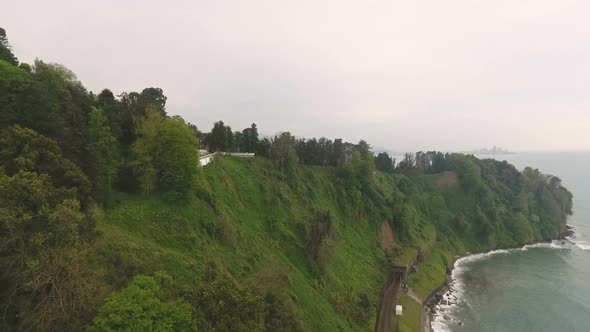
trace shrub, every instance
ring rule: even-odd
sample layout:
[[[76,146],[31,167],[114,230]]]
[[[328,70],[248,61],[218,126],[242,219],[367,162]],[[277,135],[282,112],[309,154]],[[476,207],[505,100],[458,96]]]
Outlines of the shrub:
[[[87,331],[185,331],[194,329],[191,307],[186,303],[181,301],[171,302],[164,302],[160,299],[162,291],[161,286],[154,277],[142,276],[136,276],[128,287],[117,293],[113,294],[101,308],[92,326]],[[161,278],[162,283],[169,282],[171,278]]]
[[[200,326],[206,330],[223,331],[260,331],[263,329],[264,313],[264,307],[262,298],[253,294],[249,289],[243,289],[239,287],[232,281],[225,277],[219,277],[212,282],[202,284],[185,295],[185,297],[199,315],[201,317]]]

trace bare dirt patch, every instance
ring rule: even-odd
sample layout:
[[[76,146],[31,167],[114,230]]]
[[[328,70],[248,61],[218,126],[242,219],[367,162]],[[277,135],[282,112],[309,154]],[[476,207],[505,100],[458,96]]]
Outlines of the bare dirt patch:
[[[438,177],[436,184],[439,189],[444,189],[455,188],[457,187],[459,183],[459,179],[457,173],[453,171],[446,171],[441,173]]]
[[[392,255],[394,251],[396,246],[394,233],[391,227],[388,222],[383,222],[380,227],[379,236],[379,243],[382,249]]]

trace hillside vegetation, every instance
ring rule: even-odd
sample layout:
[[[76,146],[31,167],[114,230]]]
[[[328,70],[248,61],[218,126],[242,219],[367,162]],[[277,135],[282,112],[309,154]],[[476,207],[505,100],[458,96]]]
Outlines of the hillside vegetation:
[[[447,264],[453,256],[464,252],[512,246],[557,237],[560,231],[561,221],[546,230],[525,217],[515,204],[515,196],[502,203],[500,189],[509,191],[497,178],[479,179],[490,200],[477,199],[458,183],[450,187],[440,187],[441,180],[448,173],[412,177],[375,174],[371,179],[371,195],[347,187],[335,168],[299,166],[295,179],[286,180],[267,158],[243,159],[223,157],[201,171],[200,188],[191,200],[180,205],[167,203],[162,198],[121,195],[115,207],[99,215],[97,226],[102,235],[96,250],[101,253],[102,266],[113,264],[105,271],[108,280],[122,278],[117,284],[123,286],[136,274],[150,275],[161,270],[170,272],[179,288],[191,288],[208,281],[208,274],[223,275],[261,299],[272,293],[280,298],[292,324],[307,330],[371,330],[380,291],[390,266],[407,264],[419,247],[425,254],[425,263],[410,278],[410,286],[423,297],[443,282]],[[478,161],[470,157],[458,156],[485,165],[514,169],[506,164],[493,161]],[[394,242],[388,244],[383,241],[383,229],[393,230]],[[549,190],[548,183],[537,183],[537,191]],[[538,201],[531,195],[529,205],[538,205]],[[528,175],[515,174],[524,182]],[[536,215],[533,210],[526,213],[533,219]]]
[[[375,156],[365,140],[354,144],[338,139],[296,139],[288,132],[269,138],[259,138],[256,124],[236,132],[219,120],[208,133],[167,112],[164,92],[156,87],[114,96],[107,88],[97,95],[87,90],[66,67],[37,60],[33,66],[18,62],[1,31],[0,50],[0,248],[0,312],[0,330],[32,331],[365,331],[374,329],[379,294],[393,266],[407,266],[420,251],[420,266],[407,282],[422,298],[443,282],[447,265],[457,253],[515,246],[558,237],[564,230],[573,199],[557,178],[529,168],[521,172],[505,162],[431,151],[407,155],[398,164],[384,152]],[[256,158],[218,157],[205,168],[198,166],[198,150],[256,152]],[[400,330],[414,331],[419,327],[420,306],[403,296],[406,314],[398,324]]]

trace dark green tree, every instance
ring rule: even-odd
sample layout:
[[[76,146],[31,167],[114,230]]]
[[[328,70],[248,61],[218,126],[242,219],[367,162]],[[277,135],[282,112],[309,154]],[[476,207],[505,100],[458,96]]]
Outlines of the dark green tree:
[[[280,294],[273,292],[267,292],[264,297],[264,306],[265,310],[264,323],[264,330],[268,332],[280,331],[293,332],[304,331],[303,323],[296,315],[292,304],[286,295]]]
[[[32,121],[38,121],[46,118],[40,118],[41,112],[34,110],[41,101],[41,85],[34,81],[30,74],[23,70],[4,61],[0,60],[0,128],[5,128],[14,124],[29,125],[35,124]]]
[[[119,159],[117,141],[112,134],[106,118],[101,109],[94,109],[90,115],[89,132],[89,148],[92,159],[92,165],[94,173],[93,186],[94,197],[100,202],[106,205],[110,205],[112,198],[112,192],[118,169]]]
[[[339,167],[343,167],[346,161],[347,157],[346,149],[345,144],[342,139],[339,138],[334,140],[333,148],[331,154],[329,161],[330,160],[329,164],[333,166]]]
[[[415,168],[416,166],[416,162],[415,155],[412,153],[405,153],[404,158],[401,162],[399,162],[396,168],[396,172],[401,173],[405,173]]]
[[[165,106],[166,104],[167,98],[164,94],[162,89],[158,88],[150,87],[151,88],[146,88],[141,91],[140,98],[141,108],[146,109],[151,106],[162,116],[166,116],[166,110]]]
[[[162,89],[158,88],[146,88],[140,93],[136,92],[124,93],[120,95],[119,115],[121,126],[121,133],[120,142],[124,149],[132,145],[137,137],[137,125],[140,119],[145,116],[148,110],[155,111],[158,115],[162,117],[166,116],[165,105],[167,98],[163,93]],[[110,112],[106,114],[110,116]]]
[[[241,139],[242,137],[242,143],[240,144],[242,153],[243,152],[255,152],[257,144],[258,144],[258,132],[257,127],[255,123],[252,123],[251,127],[249,128],[245,128],[242,132]]]
[[[213,128],[207,138],[207,143],[209,150],[213,152],[218,151],[225,151],[227,148],[226,144],[227,140],[226,127],[222,120],[215,123]]]
[[[13,176],[0,174],[0,265],[4,272],[0,277],[0,301],[4,319],[0,323],[1,330],[8,330],[4,324],[14,327],[18,330],[29,330],[34,328],[42,330],[61,330],[71,325],[75,320],[75,302],[87,294],[74,294],[81,289],[76,285],[79,281],[76,270],[80,262],[79,252],[81,248],[78,230],[86,219],[72,191],[61,190],[54,188],[48,175],[22,171]]]
[[[43,135],[56,141],[66,157],[86,171],[89,167],[86,147],[88,116],[92,100],[86,91],[76,79],[74,74],[62,66],[44,63],[37,59],[32,74],[0,60],[0,126],[4,128],[17,124],[23,127],[30,128]]]
[[[18,64],[18,60],[14,54],[13,55],[12,49],[9,43],[7,38],[5,29],[4,29],[0,27],[0,60],[6,61],[12,65],[17,66]]]
[[[56,142],[29,129],[18,126],[13,126],[0,131],[0,166],[7,175],[11,176],[15,175],[21,171],[32,172],[49,175],[53,186],[57,188],[67,188],[74,191],[75,197],[83,203],[83,207],[87,205],[91,189],[91,185],[89,180],[79,167],[64,157],[59,147]]]
[[[236,152],[246,152],[244,147],[246,143],[242,132],[238,131],[233,132],[232,142],[232,146],[231,151]]]
[[[263,157],[269,158],[270,156],[272,142],[266,137],[260,140],[259,140],[256,146],[255,151],[256,155]]]
[[[77,79],[74,73],[66,67],[56,64],[49,64],[36,59],[33,72],[33,78],[42,84],[39,96],[33,96],[38,99],[34,101],[39,110],[33,110],[34,117],[22,125],[35,130],[41,134],[56,140],[63,152],[65,157],[73,161],[85,171],[89,169],[89,160],[86,147],[88,136],[87,132],[88,118],[93,101],[87,91]],[[25,101],[23,112],[34,108]],[[21,117],[26,119],[30,116],[25,112]]]
[[[209,283],[203,283],[197,288],[186,295],[187,300],[197,311],[201,320],[199,325],[205,330],[210,331],[259,331],[263,330],[264,322],[264,306],[262,298],[253,294],[250,290],[241,288],[226,277],[221,276]]]
[[[357,144],[357,145],[355,150],[359,151],[361,158],[365,160],[371,160],[374,158],[373,157],[370,146],[366,141],[362,140]]]
[[[119,141],[122,136],[122,122],[123,108],[121,103],[117,100],[112,92],[108,89],[103,89],[97,96],[96,107],[102,110],[104,115],[107,119],[107,121],[113,136]]]
[[[391,174],[394,170],[394,162],[387,152],[380,152],[375,158],[375,165],[376,169],[380,170],[380,171]]]
[[[157,147],[158,137],[160,133],[160,127],[163,120],[161,116],[156,110],[149,108],[143,117],[139,119],[137,127],[137,133],[138,137],[131,148],[131,160],[129,163],[138,182],[141,192],[145,194],[149,194],[155,191],[158,180],[158,173],[155,160],[157,152]]]
[[[4,272],[0,278],[0,303],[4,315],[0,327],[10,330],[76,330],[81,328],[81,316],[88,313],[86,303],[92,302],[93,291],[87,287],[90,276],[85,276],[80,272],[85,246],[82,236],[92,223],[80,206],[80,198],[87,202],[91,184],[76,165],[63,157],[59,148],[55,142],[29,129],[14,126],[2,131],[0,135],[0,241],[0,266]]]
[[[298,157],[296,151],[295,138],[288,132],[284,132],[274,137],[270,151],[270,157],[277,168],[289,176],[294,176],[298,162]]]

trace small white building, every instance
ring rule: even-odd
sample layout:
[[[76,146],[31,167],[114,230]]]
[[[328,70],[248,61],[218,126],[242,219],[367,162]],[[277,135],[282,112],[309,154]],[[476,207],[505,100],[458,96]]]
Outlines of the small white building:
[[[402,316],[403,312],[403,308],[402,305],[396,305],[395,312],[395,316]]]

